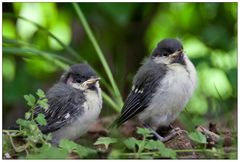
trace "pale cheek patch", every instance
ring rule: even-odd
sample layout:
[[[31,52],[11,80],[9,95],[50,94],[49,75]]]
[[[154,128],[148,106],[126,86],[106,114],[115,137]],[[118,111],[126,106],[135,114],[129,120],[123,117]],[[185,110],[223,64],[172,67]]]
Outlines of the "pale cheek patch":
[[[89,87],[85,84],[73,83],[72,83],[69,84],[74,88],[81,90],[85,90]]]
[[[156,56],[158,57],[153,58],[153,61],[158,64],[161,64],[159,63],[164,64],[170,64],[171,60],[170,61],[169,57],[162,57]]]

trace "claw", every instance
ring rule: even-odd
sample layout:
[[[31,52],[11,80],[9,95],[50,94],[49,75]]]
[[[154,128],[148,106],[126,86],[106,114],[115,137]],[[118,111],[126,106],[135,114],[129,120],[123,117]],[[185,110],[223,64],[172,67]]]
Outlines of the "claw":
[[[167,136],[163,137],[156,132],[152,127],[147,124],[143,124],[144,126],[145,127],[151,130],[153,134],[156,138],[162,142],[166,142],[170,140],[176,136],[178,135],[179,137],[182,132],[186,132],[185,130],[181,130],[179,127],[173,128]]]

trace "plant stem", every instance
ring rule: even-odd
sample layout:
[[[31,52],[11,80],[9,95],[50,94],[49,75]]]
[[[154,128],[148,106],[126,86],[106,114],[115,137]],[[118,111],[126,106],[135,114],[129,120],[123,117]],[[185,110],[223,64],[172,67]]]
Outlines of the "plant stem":
[[[144,134],[143,139],[138,149],[137,156],[135,157],[140,158],[142,151],[143,151],[146,139],[146,137]]]
[[[2,132],[7,133],[8,132],[19,133],[19,130],[2,130]]]
[[[116,98],[117,98],[120,105],[121,105],[122,107],[123,103],[120,92],[114,80],[113,76],[105,58],[94,36],[87,21],[86,20],[84,15],[82,11],[78,5],[76,4],[78,3],[72,3],[73,6],[78,16],[78,17],[82,24],[89,38],[92,43],[101,62],[107,75],[115,93]]]
[[[226,154],[225,152],[219,153],[221,152],[217,152],[213,150],[209,149],[193,149],[191,150],[175,150],[173,151],[181,153],[184,152],[206,152],[213,153],[222,154]],[[138,154],[140,155],[148,155],[159,154],[159,152],[155,151],[151,151],[153,152],[142,152]],[[136,153],[124,153],[120,155],[127,156],[136,156]]]

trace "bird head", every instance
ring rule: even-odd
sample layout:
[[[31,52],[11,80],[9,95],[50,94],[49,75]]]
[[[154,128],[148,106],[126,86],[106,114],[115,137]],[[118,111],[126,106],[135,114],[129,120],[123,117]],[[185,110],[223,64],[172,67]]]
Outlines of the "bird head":
[[[175,39],[165,39],[160,42],[159,42],[157,46],[154,50],[151,57],[156,63],[160,63],[168,65],[173,64],[180,64],[185,65],[185,55],[183,51],[183,47],[180,41],[179,41]]]
[[[74,64],[76,65],[72,65],[68,71],[62,75],[60,81],[65,83],[77,89],[83,90],[87,90],[88,89],[93,90],[97,87],[99,83],[98,82],[100,79],[92,68],[87,64]]]

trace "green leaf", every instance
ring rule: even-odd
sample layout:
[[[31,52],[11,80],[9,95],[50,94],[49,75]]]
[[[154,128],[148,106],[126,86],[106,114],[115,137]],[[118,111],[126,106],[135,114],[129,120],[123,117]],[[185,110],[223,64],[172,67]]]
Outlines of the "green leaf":
[[[36,100],[34,96],[31,94],[27,95],[24,95],[24,99],[26,100],[28,105],[32,108],[35,104]]]
[[[124,140],[124,143],[127,148],[135,151],[136,147],[136,145],[139,145],[141,141],[138,140],[132,137],[131,138],[127,138],[129,139]]]
[[[120,150],[116,149],[112,149],[110,153],[108,155],[108,159],[120,159],[121,154],[122,152]]]
[[[176,157],[176,151],[172,150],[174,149],[165,148],[165,149],[158,152],[164,157],[169,157],[173,159],[177,158]]]
[[[138,126],[137,131],[137,133],[144,136],[145,137],[151,137],[152,136],[151,132],[152,133],[149,129],[145,128],[139,128]]]
[[[67,150],[62,149],[55,147],[51,147],[47,145],[43,145],[39,150],[39,152],[34,154],[29,154],[27,157],[27,159],[66,159],[68,157],[68,153]]]
[[[118,141],[114,138],[106,137],[101,137],[97,139],[97,140],[94,144],[94,145],[98,145],[101,144],[105,145],[105,148],[108,149],[108,147],[111,143],[115,143]]]
[[[70,153],[71,152],[75,152],[80,156],[78,157],[84,158],[95,155],[97,152],[96,150],[86,147],[80,145],[72,141],[66,139],[62,139],[59,144],[60,147],[66,150]]]
[[[52,134],[50,133],[46,135],[44,133],[44,136],[46,141],[50,141],[52,138]]]
[[[42,126],[47,124],[46,120],[45,119],[45,115],[40,113],[41,114],[37,114],[39,115],[34,119],[36,120],[38,124]]]
[[[49,100],[45,99],[42,99],[44,100],[38,100],[38,102],[37,102],[39,106],[40,106],[45,110],[47,110],[49,108],[49,104],[46,102]]]
[[[73,151],[72,150],[76,149],[78,147],[76,143],[72,141],[66,139],[62,139],[59,144],[59,148],[60,147],[68,151],[69,153]]]
[[[38,89],[36,93],[39,97],[40,98],[44,98],[45,96],[45,94],[43,90],[39,89]]]
[[[27,127],[32,124],[31,121],[26,120],[22,119],[17,119],[16,123],[19,125],[24,126],[22,127]]]
[[[31,113],[30,112],[26,112],[25,115],[25,119],[27,120],[31,117]]]
[[[192,140],[199,143],[207,143],[206,137],[200,132],[198,131],[194,131],[196,132],[192,132],[187,135],[190,137],[191,141]]]
[[[30,131],[37,131],[38,129],[38,128],[37,124],[31,124],[27,127],[29,127]]]
[[[145,146],[146,149],[153,150],[164,150],[165,148],[165,146],[161,141],[157,140],[159,141],[150,140],[149,141],[145,141],[147,142]]]
[[[92,158],[97,155],[97,151],[93,149],[80,145],[78,145],[77,149],[73,152],[76,152],[79,156],[81,158]]]

